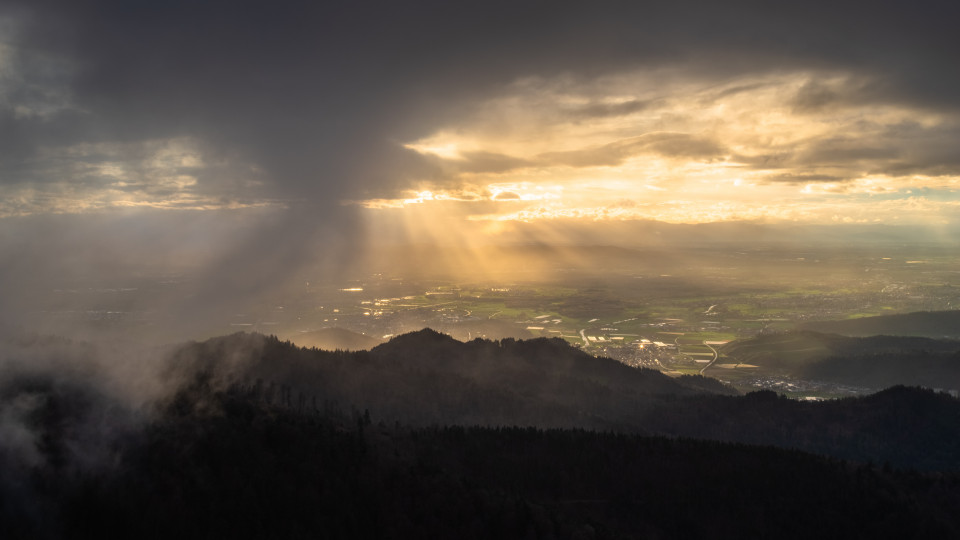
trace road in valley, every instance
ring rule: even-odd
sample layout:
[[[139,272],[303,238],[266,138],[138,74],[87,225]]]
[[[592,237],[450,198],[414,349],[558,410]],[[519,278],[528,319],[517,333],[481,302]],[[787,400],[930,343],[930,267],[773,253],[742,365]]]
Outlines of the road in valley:
[[[703,375],[706,369],[713,365],[718,359],[718,352],[712,345],[708,344],[705,339],[704,345],[711,349],[714,356],[712,360],[700,370],[699,375]]]

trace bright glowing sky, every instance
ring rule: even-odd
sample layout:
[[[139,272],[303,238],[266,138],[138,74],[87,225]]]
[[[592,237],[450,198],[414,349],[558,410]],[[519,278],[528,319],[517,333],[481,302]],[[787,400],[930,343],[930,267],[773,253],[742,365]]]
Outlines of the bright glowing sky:
[[[212,289],[225,272],[235,277],[219,296],[242,296],[324,259],[334,266],[382,243],[570,242],[569,230],[613,231],[629,240],[648,224],[710,224],[714,231],[743,231],[758,225],[796,231],[812,225],[925,227],[948,239],[960,226],[960,64],[959,3],[934,0],[905,3],[858,0],[773,3],[673,0],[660,2],[506,1],[321,2],[64,0],[9,0],[0,4],[0,259],[0,286],[23,291],[25,281],[68,273],[96,274],[119,261],[147,266],[180,260],[207,267]]]
[[[0,141],[0,217],[144,208],[198,211],[311,205],[326,214],[333,204],[392,210],[473,221],[652,220],[680,223],[739,221],[819,223],[942,223],[955,221],[960,169],[960,97],[954,3],[931,0],[906,8],[896,3],[848,1],[760,7],[751,2],[680,1],[637,5],[572,2],[491,2],[452,6],[427,1],[390,5],[339,3],[313,7],[281,2],[270,6],[255,2],[168,2],[151,5],[105,0],[81,7],[74,2],[10,2],[0,13],[0,106],[4,131]]]
[[[362,201],[369,208],[402,207],[411,212],[427,212],[429,205],[460,200],[468,220],[531,221],[561,218],[596,220],[650,219],[670,222],[695,223],[731,220],[826,223],[946,223],[954,220],[960,203],[960,176],[942,164],[955,159],[956,147],[942,139],[958,131],[958,115],[897,103],[871,102],[863,98],[873,82],[868,78],[833,72],[797,71],[718,80],[698,80],[681,71],[635,71],[597,78],[584,84],[564,79],[525,78],[507,86],[499,96],[477,104],[471,113],[423,138],[406,143],[406,147],[433,159],[442,173],[441,181],[424,179],[399,198]],[[470,205],[485,200],[496,204]]]

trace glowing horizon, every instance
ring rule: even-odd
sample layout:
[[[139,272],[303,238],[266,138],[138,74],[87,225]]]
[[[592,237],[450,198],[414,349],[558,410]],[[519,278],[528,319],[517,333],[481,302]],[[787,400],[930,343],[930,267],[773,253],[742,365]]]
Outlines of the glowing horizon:
[[[403,208],[406,212],[431,213],[430,206],[461,201],[464,221],[530,221],[558,219],[607,220],[654,220],[672,223],[702,223],[730,221],[829,223],[940,224],[955,222],[960,200],[960,176],[938,171],[939,154],[929,144],[940,133],[960,126],[958,116],[895,103],[871,102],[865,96],[872,80],[833,73],[800,72],[732,79],[724,82],[688,80],[678,73],[638,72],[581,83],[533,79],[516,81],[500,96],[475,106],[476,112],[404,147],[436,162],[442,177],[419,181],[405,196],[352,201],[368,209]]]
[[[749,245],[788,238],[799,243],[939,242],[955,245],[960,234],[960,81],[955,72],[954,5],[929,1],[910,10],[886,2],[855,6],[697,2],[617,3],[552,2],[521,7],[487,2],[454,7],[409,3],[274,6],[223,11],[222,6],[176,2],[126,6],[14,1],[0,6],[0,251],[0,282],[16,295],[1,312],[16,320],[38,291],[66,277],[186,267],[199,273],[197,294],[182,302],[216,309],[315,273],[339,275],[379,252],[415,267],[433,262],[392,246],[440,245],[461,248],[451,266],[496,271],[480,249],[495,245],[701,245],[705,242]]]

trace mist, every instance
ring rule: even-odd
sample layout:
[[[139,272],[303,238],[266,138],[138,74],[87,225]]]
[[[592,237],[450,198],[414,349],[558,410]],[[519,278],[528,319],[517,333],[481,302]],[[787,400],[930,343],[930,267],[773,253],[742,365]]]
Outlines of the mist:
[[[960,301],[960,73],[956,68],[958,4],[928,0],[906,6],[857,0],[760,5],[750,1],[598,2],[249,2],[8,0],[0,4],[0,531],[26,537],[128,536],[227,537],[420,531],[419,537],[442,537],[466,527],[431,528],[437,516],[471,516],[476,537],[509,537],[485,523],[526,523],[523,535],[586,537],[636,521],[650,508],[713,509],[757,537],[796,522],[796,500],[768,496],[771,477],[750,471],[820,471],[799,488],[776,481],[778,494],[867,494],[825,505],[850,531],[955,530],[956,482],[874,469],[872,462],[956,474],[956,379],[903,372],[917,358],[934,373],[955,373],[956,335],[948,333]],[[610,462],[686,471],[652,486],[710,486],[713,472],[733,471],[699,507],[658,487],[637,495],[655,475],[643,469],[627,487]],[[867,343],[798,329],[895,333],[905,319],[926,327],[928,342],[891,337]],[[495,453],[457,447],[468,439],[507,451],[506,482],[469,471]],[[634,536],[688,537],[677,524],[698,521],[657,510]],[[878,508],[895,508],[916,501],[898,528],[859,529]],[[626,435],[657,435],[628,443],[661,461],[621,457],[581,468],[571,459],[617,456]],[[513,481],[539,466],[549,481],[520,492]],[[740,484],[757,501],[711,495]],[[874,378],[863,373],[878,354],[890,368]],[[919,382],[945,385],[934,390],[874,387]],[[613,435],[562,431],[573,428],[613,431]],[[750,530],[758,516],[778,523]]]

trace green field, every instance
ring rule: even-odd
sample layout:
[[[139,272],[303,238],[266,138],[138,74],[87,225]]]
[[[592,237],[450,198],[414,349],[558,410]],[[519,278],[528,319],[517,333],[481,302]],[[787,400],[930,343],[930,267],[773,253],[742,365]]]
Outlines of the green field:
[[[729,345],[713,344],[720,356],[706,374],[747,385],[760,374],[783,371],[823,352],[821,345],[800,342],[780,344],[775,353],[730,349],[754,337],[775,334],[820,321],[854,321],[878,315],[953,309],[960,304],[960,254],[951,252],[929,253],[900,247],[895,250],[840,250],[817,252],[814,247],[800,251],[752,249],[736,252],[698,248],[694,257],[677,256],[675,261],[699,261],[693,264],[671,266],[640,251],[577,250],[594,257],[589,267],[563,267],[562,271],[544,272],[535,279],[522,269],[487,280],[475,278],[468,282],[436,277],[421,282],[406,276],[380,278],[381,289],[376,284],[357,281],[364,292],[344,294],[335,302],[324,300],[325,308],[300,315],[302,320],[318,325],[333,323],[375,335],[395,334],[431,325],[458,336],[559,337],[591,354],[608,356],[639,365],[681,373],[699,373],[713,357],[713,350],[704,342],[737,342]],[[760,368],[724,367],[739,364],[755,364]],[[540,257],[544,252],[532,249],[530,257]],[[906,263],[911,260],[926,260],[923,265]]]

